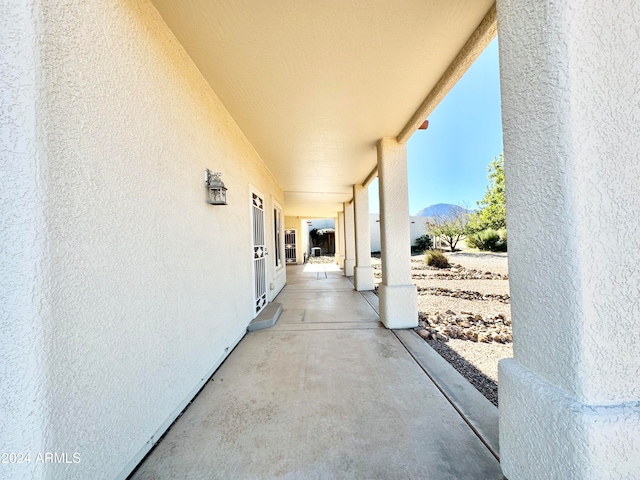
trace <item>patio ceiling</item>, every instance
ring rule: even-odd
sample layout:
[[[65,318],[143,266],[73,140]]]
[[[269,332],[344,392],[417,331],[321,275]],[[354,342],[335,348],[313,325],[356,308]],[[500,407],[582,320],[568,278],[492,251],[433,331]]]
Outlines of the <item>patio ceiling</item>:
[[[333,216],[341,207],[341,203],[352,199],[351,184],[363,182],[376,166],[375,142],[381,137],[398,135],[449,68],[493,5],[494,0],[283,0],[272,2],[249,0],[152,0],[156,7],[285,191],[285,214],[311,217]]]

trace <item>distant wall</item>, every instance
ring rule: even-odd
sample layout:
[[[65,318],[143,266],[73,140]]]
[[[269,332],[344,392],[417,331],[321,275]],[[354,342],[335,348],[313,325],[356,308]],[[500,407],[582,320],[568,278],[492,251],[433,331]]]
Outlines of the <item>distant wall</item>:
[[[426,233],[425,217],[411,216],[408,221],[410,222],[410,230],[411,246],[415,245],[416,239]],[[380,233],[379,214],[370,214],[371,249],[372,252],[378,252],[381,250],[380,239]]]

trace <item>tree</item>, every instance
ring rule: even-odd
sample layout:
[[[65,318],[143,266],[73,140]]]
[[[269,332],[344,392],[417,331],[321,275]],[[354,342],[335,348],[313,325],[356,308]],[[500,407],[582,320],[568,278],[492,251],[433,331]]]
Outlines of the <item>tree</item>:
[[[482,231],[488,229],[498,230],[506,228],[506,202],[505,187],[504,164],[504,156],[501,154],[487,166],[489,183],[484,196],[481,200],[477,202],[479,210],[471,215],[470,224],[471,229],[476,232]]]
[[[459,208],[451,211],[448,215],[435,217],[431,223],[427,223],[428,232],[437,237],[441,237],[449,247],[451,252],[455,251],[457,244],[464,236],[468,234],[469,228],[469,214],[467,210],[463,208]]]
[[[420,251],[424,251],[429,250],[432,246],[432,241],[431,237],[427,234],[426,234],[419,237],[415,240],[415,244],[416,248]]]

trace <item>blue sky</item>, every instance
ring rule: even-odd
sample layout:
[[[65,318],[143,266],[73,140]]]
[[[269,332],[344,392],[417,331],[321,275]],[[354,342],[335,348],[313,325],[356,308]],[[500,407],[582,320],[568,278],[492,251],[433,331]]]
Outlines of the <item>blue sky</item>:
[[[498,43],[495,39],[429,117],[430,126],[426,131],[417,131],[408,142],[409,208],[411,216],[426,206],[438,203],[460,204],[475,207],[476,201],[481,199],[488,183],[486,165],[503,151],[502,140],[498,56]],[[371,213],[378,213],[378,183],[376,179],[369,187]]]

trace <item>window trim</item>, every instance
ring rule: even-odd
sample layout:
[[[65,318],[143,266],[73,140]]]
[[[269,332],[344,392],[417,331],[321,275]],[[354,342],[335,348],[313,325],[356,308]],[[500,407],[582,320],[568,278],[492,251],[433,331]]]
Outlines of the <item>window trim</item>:
[[[273,216],[274,242],[274,267],[277,272],[284,269],[283,252],[283,225],[284,217],[282,208],[278,202],[272,199]]]

